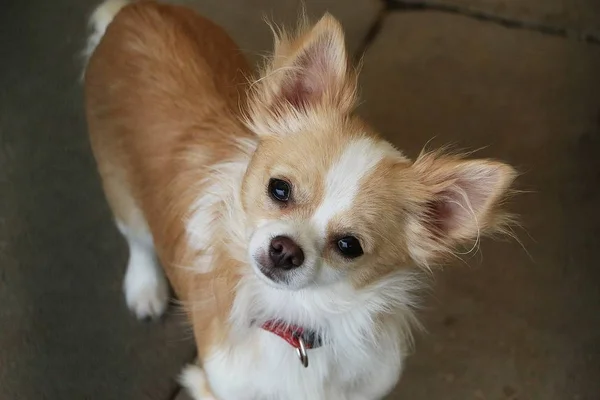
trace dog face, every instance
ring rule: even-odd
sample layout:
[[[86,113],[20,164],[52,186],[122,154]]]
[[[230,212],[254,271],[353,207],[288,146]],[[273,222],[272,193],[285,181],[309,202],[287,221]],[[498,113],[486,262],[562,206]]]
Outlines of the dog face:
[[[349,69],[341,27],[333,18],[326,16],[319,23],[292,41],[283,33],[277,37],[274,57],[261,78],[254,84],[249,102],[248,126],[260,137],[260,143],[247,170],[243,185],[242,196],[248,223],[249,255],[256,273],[269,284],[293,290],[350,280],[353,285],[366,285],[384,277],[395,269],[410,264],[428,265],[448,253],[460,242],[477,239],[481,233],[501,225],[502,218],[494,209],[514,177],[514,171],[508,165],[488,160],[463,160],[459,157],[425,153],[413,162],[377,135],[352,112],[355,103],[356,75]]]

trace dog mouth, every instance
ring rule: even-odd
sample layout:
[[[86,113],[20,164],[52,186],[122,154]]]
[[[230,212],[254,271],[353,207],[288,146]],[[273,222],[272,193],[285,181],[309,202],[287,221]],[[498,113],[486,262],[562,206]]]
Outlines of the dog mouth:
[[[252,267],[253,271],[261,281],[274,288],[288,290],[297,290],[305,286],[300,284],[304,273],[298,269],[287,270],[273,267],[268,254],[256,254],[252,259]]]
[[[262,264],[258,262],[258,268],[260,273],[267,278],[275,282],[277,282],[281,281],[281,278],[278,273],[273,270],[273,269],[266,267]]]
[[[289,272],[278,270],[267,266],[259,259],[255,259],[255,263],[258,270],[257,272],[262,278],[267,279],[270,283],[274,283],[282,285],[287,285],[289,282]]]
[[[283,268],[275,263],[268,250],[262,249],[257,251],[250,257],[252,269],[257,278],[264,283],[277,289],[297,291],[311,285],[313,281],[310,278],[313,269],[313,264],[309,262],[305,262],[300,266],[289,268]]]

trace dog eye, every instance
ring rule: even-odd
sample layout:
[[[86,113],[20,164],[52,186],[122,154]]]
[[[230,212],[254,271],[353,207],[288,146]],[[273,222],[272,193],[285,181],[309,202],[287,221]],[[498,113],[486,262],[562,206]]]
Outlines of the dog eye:
[[[363,250],[358,239],[352,236],[348,236],[342,238],[337,241],[337,246],[340,253],[344,256],[350,258],[356,258],[363,255]]]
[[[269,183],[268,190],[271,197],[275,200],[279,202],[286,202],[289,200],[291,192],[290,184],[283,180],[272,178]]]

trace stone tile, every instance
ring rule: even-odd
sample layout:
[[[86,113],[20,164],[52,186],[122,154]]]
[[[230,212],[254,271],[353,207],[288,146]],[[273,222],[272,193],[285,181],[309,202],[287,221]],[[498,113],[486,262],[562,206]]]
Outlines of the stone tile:
[[[226,8],[222,0],[174,0],[175,3],[190,4],[202,14],[214,20],[228,31],[253,62],[261,61],[262,57],[272,50],[273,38],[269,26],[265,23],[264,18],[275,22],[279,25],[294,28],[303,3],[310,20],[315,21],[326,12],[333,14],[344,26],[349,50],[353,52],[357,50],[371,24],[383,6],[379,0],[352,0],[352,6],[349,6],[347,1],[341,0],[327,0],[323,1],[313,0],[228,0]]]
[[[457,6],[473,11],[477,11],[527,22],[536,22],[569,29],[581,33],[593,33],[600,36],[600,3],[596,0],[424,0],[423,3],[438,4]]]
[[[524,229],[515,230],[524,247],[512,240],[497,243],[485,239],[476,255],[463,255],[464,263],[455,262],[437,275],[423,315],[428,332],[419,336],[415,354],[410,358],[405,375],[391,399],[543,399],[547,400],[596,399],[600,389],[600,324],[599,257],[600,233],[600,174],[600,97],[596,94],[600,83],[600,47],[535,33],[510,29],[444,13],[396,13],[388,17],[378,38],[367,53],[361,79],[363,103],[358,111],[400,148],[413,158],[431,138],[430,148],[450,143],[465,149],[480,149],[475,155],[501,158],[515,165],[524,174],[518,179],[520,189],[527,191],[514,198],[510,209],[520,214]]]
[[[101,190],[88,144],[82,105],[82,89],[78,81],[81,64],[77,55],[83,45],[87,15],[97,1],[59,1],[51,2],[8,2],[0,15],[0,49],[2,61],[0,68],[0,306],[0,386],[2,399],[165,399],[176,387],[174,380],[182,364],[193,356],[193,347],[183,321],[173,315],[158,323],[140,323],[130,315],[124,303],[121,286],[128,251],[113,224]]]
[[[188,393],[183,390],[181,390],[175,398],[174,400],[193,400],[188,394]]]

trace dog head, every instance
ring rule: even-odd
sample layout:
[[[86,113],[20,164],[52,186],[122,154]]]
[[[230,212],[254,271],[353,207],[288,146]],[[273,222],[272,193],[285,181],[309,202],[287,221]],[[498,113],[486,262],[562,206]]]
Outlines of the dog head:
[[[249,225],[249,255],[256,273],[271,285],[292,290],[349,280],[355,285],[365,285],[378,280],[397,269],[412,264],[427,266],[448,254],[459,244],[478,239],[481,234],[499,228],[502,218],[496,207],[507,191],[516,173],[510,166],[492,160],[471,160],[435,153],[422,154],[413,162],[375,133],[353,113],[356,100],[356,73],[349,65],[342,29],[336,20],[327,15],[315,25],[292,39],[284,33],[277,33],[274,55],[261,76],[252,86],[249,102],[247,124],[258,135],[260,142],[245,175],[242,192],[244,208]]]

